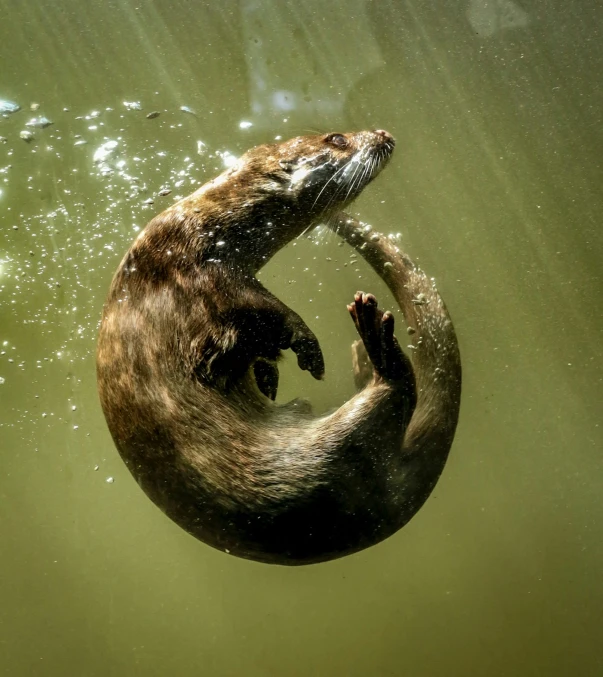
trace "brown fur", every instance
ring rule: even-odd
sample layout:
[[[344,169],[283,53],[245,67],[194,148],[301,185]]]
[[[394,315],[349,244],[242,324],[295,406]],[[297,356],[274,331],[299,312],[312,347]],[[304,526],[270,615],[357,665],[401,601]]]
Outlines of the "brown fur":
[[[341,212],[387,163],[395,142],[385,131],[298,138],[252,149],[231,169],[153,219],[130,248],[115,274],[103,313],[97,355],[98,391],[111,434],[125,463],[148,496],[178,524],[205,543],[242,557],[278,564],[302,564],[329,560],[367,547],[394,533],[416,513],[432,490],[445,464],[458,418],[461,378],[457,341],[447,311],[433,284],[385,237],[376,238]],[[273,402],[279,380],[276,361],[284,348],[294,349],[300,366],[321,379],[325,368],[318,342],[301,318],[261,286],[254,275],[279,249],[319,221],[325,221],[363,255],[388,284],[414,333],[413,367],[393,339],[393,316],[380,312],[372,295],[357,294],[349,309],[374,367],[368,385],[333,414],[317,417],[299,400],[280,407]],[[356,347],[357,362],[365,361],[361,345]]]

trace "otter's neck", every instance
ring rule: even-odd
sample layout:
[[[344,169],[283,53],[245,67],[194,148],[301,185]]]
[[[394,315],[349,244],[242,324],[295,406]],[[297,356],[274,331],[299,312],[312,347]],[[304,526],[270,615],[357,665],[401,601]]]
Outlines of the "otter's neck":
[[[204,266],[209,263],[220,263],[232,268],[237,268],[254,275],[282,248],[322,218],[322,214],[314,214],[309,210],[300,208],[293,199],[251,199],[245,203],[239,195],[231,199],[230,187],[221,185],[208,190],[206,186],[170,207],[151,221],[133,248],[133,253],[137,250],[152,249],[154,255],[169,260],[171,266],[190,265]]]

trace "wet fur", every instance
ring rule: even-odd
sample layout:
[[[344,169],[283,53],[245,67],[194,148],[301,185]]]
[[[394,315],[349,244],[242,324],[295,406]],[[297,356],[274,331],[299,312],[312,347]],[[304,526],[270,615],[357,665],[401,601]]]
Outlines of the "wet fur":
[[[460,400],[461,374],[456,338],[447,311],[432,282],[386,238],[377,239],[341,211],[387,163],[394,141],[384,131],[352,134],[305,137],[252,149],[230,170],[153,219],[130,248],[115,274],[103,313],[97,355],[98,390],[109,428],[120,454],[143,490],[175,522],[204,542],[237,556],[278,564],[303,564],[333,559],[370,546],[397,531],[417,512],[432,490],[444,466],[455,430]],[[321,379],[325,368],[318,341],[300,317],[261,286],[254,275],[284,244],[323,220],[359,252],[387,282],[415,334],[412,367],[393,339],[393,316],[382,313],[370,295],[357,294],[349,309],[372,361],[373,370],[365,370],[366,387],[333,414],[316,418],[302,401],[279,406],[273,402],[278,384],[277,361],[283,349],[293,348],[301,367]],[[367,362],[361,346],[356,346],[355,361]]]

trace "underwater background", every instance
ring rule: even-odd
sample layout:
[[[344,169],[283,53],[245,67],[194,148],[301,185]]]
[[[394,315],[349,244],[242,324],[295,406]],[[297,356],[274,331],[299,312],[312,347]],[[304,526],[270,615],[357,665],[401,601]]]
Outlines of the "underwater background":
[[[603,118],[603,5],[593,0],[469,0],[429,3],[412,0],[228,0],[219,3],[178,0],[113,0],[95,4],[69,0],[0,0],[0,99],[21,106],[0,120],[0,676],[221,676],[588,677],[603,674],[603,310]],[[344,559],[310,567],[282,568],[235,559],[195,541],[164,516],[141,492],[116,453],[96,395],[94,352],[101,309],[113,272],[132,239],[152,216],[211,178],[252,145],[299,134],[384,127],[398,139],[390,165],[350,209],[381,232],[397,235],[400,246],[436,280],[458,332],[465,375],[460,424],[446,469],[431,498],[407,527],[381,545]],[[308,396],[320,412],[337,406],[354,392],[349,346],[356,336],[345,307],[358,288],[376,293],[383,307],[391,303],[380,280],[333,235],[319,229],[282,250],[261,273],[262,281],[305,319],[321,340],[328,375],[317,384],[288,357],[282,372],[279,400]]]

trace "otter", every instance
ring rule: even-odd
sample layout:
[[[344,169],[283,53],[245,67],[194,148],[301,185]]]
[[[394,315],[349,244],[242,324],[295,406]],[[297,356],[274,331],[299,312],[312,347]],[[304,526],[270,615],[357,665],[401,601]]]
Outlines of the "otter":
[[[299,137],[250,149],[234,166],[152,219],[133,243],[115,272],[101,320],[97,354],[97,378],[101,404],[115,445],[140,487],[174,522],[205,543],[233,555],[271,564],[298,565],[327,561],[364,549],[392,535],[410,520],[427,499],[443,470],[454,436],[460,406],[461,364],[453,324],[433,282],[389,239],[368,229],[343,211],[389,161],[396,142],[385,130]],[[299,367],[322,380],[325,362],[318,341],[301,317],[262,286],[255,274],[282,246],[319,223],[325,223],[356,249],[387,283],[405,317],[412,344],[411,361],[395,339],[393,313],[381,309],[372,293],[357,292],[348,309],[360,337],[352,349],[359,392],[333,413],[317,417],[302,399],[278,406],[278,359],[286,348],[295,351]]]

